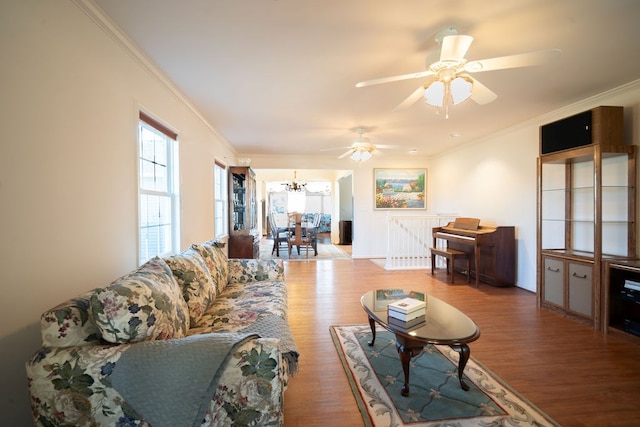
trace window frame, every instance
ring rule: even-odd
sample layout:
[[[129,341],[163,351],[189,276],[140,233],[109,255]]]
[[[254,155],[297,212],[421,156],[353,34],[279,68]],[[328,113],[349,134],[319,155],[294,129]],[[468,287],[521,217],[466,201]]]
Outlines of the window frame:
[[[156,256],[165,256],[179,251],[181,222],[180,216],[179,153],[178,134],[144,112],[140,111],[137,129],[137,159],[138,195],[137,258],[140,265]],[[168,212],[163,212],[159,216],[168,215],[168,222],[154,224],[158,231],[158,241],[164,240],[159,236],[163,235],[160,228],[169,226],[169,244],[159,244],[155,251],[149,249],[149,239],[143,239],[143,228],[148,229],[150,226],[148,222],[149,215],[143,218],[144,201],[150,198],[156,198],[158,205],[164,200],[169,202]],[[154,133],[156,137],[163,139],[165,144],[164,157],[164,164],[150,159],[143,159],[143,129]],[[165,188],[147,188],[145,182],[143,162],[152,162],[153,166],[166,167],[165,177],[166,181]],[[154,157],[156,152],[154,146]]]
[[[214,236],[219,239],[229,234],[229,218],[228,187],[228,169],[226,165],[215,159],[214,166]],[[221,222],[221,227],[219,227],[219,222]]]

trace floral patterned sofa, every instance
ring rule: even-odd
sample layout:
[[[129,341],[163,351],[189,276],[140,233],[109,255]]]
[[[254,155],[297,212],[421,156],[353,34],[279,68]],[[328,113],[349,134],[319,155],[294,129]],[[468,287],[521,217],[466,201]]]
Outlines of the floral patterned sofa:
[[[229,259],[214,241],[194,245],[177,255],[153,259],[104,288],[95,289],[48,310],[41,317],[42,347],[26,364],[34,422],[41,426],[182,426],[283,425],[283,395],[290,377],[297,369],[298,353],[287,322],[287,299],[282,260],[257,260]]]

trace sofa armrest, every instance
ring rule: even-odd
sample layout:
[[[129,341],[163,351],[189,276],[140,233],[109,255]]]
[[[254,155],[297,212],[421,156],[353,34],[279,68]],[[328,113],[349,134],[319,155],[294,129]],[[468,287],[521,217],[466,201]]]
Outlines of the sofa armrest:
[[[133,344],[81,346],[62,348],[42,348],[27,362],[26,367],[33,416],[36,425],[42,426],[77,425],[148,425],[148,421],[114,388],[112,375],[117,368],[118,362],[126,351],[140,343]],[[221,366],[216,387],[212,391],[212,397],[204,403],[205,407],[203,426],[221,424],[221,420],[249,420],[259,425],[282,425],[282,405],[286,379],[280,354],[279,339],[253,338],[238,346],[232,356]],[[174,384],[169,393],[187,389],[192,383],[192,378],[184,377],[184,384]],[[140,378],[140,383],[145,384],[150,379]],[[148,357],[149,363],[154,363],[154,357]],[[192,424],[186,420],[183,425]]]
[[[284,280],[284,262],[280,259],[229,259],[228,262],[229,267],[228,284],[239,283],[245,283],[261,281],[267,281]]]

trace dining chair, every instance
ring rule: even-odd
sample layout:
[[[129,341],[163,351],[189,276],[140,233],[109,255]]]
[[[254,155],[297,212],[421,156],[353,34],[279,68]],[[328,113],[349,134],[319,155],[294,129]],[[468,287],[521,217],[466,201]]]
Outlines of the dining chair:
[[[318,232],[321,220],[321,215],[322,214],[318,213],[313,214],[309,223],[308,224],[307,233],[309,237],[310,241],[310,245],[311,245],[314,251],[314,256],[317,256],[318,251],[317,246],[318,236]]]
[[[281,248],[286,249],[288,245],[289,232],[287,227],[283,227],[278,224],[273,213],[268,216],[269,220],[270,232],[272,238],[274,242],[272,250],[272,256],[275,250],[276,256],[279,257]]]
[[[309,236],[304,236],[302,226],[302,214],[296,212],[289,214],[289,225],[290,235],[287,240],[288,244],[288,250],[289,256],[291,256],[293,247],[296,246],[299,256],[300,254],[300,247],[305,246],[306,255],[307,259],[309,250],[310,242]]]

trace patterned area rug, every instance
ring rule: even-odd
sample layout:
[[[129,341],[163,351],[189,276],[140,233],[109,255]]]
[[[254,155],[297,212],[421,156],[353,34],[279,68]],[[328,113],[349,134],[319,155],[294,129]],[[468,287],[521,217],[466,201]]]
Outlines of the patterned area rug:
[[[305,248],[301,249],[301,254],[298,254],[296,248],[294,248],[290,257],[286,248],[280,250],[280,256],[277,258],[275,251],[272,255],[273,241],[272,239],[263,238],[260,243],[260,259],[282,259],[286,261],[308,261],[335,259],[352,259],[349,255],[337,246],[332,244],[318,243],[318,252],[317,256],[314,256],[314,251],[310,247],[308,259],[305,253]]]
[[[447,346],[426,346],[420,355],[412,359],[410,371],[410,396],[401,397],[400,390],[404,381],[404,376],[396,348],[394,334],[378,328],[375,345],[371,348],[367,343],[372,338],[369,325],[331,326],[331,334],[366,426],[370,427],[407,426],[418,427],[455,426],[459,427],[480,426],[559,426],[554,421],[521,396],[471,356],[464,372],[465,381],[471,388],[466,392],[461,389],[457,376],[458,354]]]

